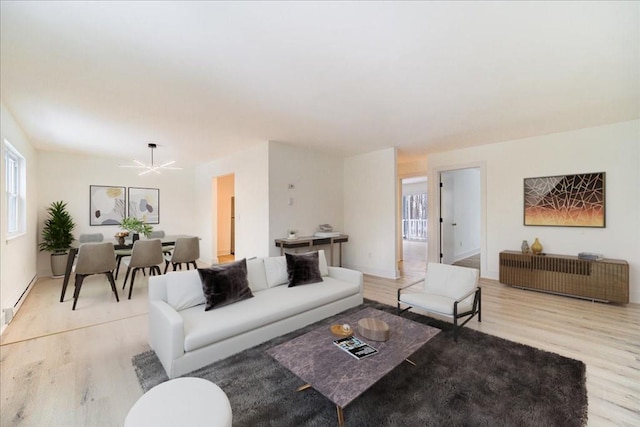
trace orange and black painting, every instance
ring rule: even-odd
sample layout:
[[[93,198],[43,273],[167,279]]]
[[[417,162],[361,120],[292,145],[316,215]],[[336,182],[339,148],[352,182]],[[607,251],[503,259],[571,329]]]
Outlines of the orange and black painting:
[[[537,226],[595,227],[605,227],[605,172],[530,178],[524,178],[524,225]]]

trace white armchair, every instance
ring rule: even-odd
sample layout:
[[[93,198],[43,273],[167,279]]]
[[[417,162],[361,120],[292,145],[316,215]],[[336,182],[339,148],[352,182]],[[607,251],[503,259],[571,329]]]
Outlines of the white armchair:
[[[457,341],[459,330],[463,326],[477,314],[479,323],[481,319],[481,289],[478,285],[479,271],[476,269],[429,262],[425,279],[410,284],[398,289],[397,306],[398,314],[415,307],[433,313],[452,318],[454,325],[454,341]],[[419,291],[405,292],[406,289],[423,281],[423,288]],[[467,316],[463,323],[458,324],[458,320]],[[401,310],[401,305],[408,306]]]

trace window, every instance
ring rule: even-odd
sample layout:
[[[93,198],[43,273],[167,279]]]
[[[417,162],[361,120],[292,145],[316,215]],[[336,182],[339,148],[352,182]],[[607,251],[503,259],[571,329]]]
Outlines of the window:
[[[403,196],[403,219],[402,224],[403,238],[410,240],[427,240],[427,193],[408,195]]]
[[[7,229],[8,237],[16,236],[25,232],[25,216],[26,212],[25,205],[25,182],[26,178],[25,169],[25,161],[23,156],[6,140],[4,140],[5,152],[5,169],[6,193],[7,201],[6,205],[7,209]]]

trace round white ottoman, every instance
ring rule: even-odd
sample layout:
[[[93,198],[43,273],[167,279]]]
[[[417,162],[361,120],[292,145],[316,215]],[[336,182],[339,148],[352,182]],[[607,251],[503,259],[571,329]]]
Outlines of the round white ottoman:
[[[229,401],[225,393],[216,384],[204,379],[188,377],[171,380],[154,387],[139,398],[130,410],[125,420],[124,427],[157,426],[232,426],[232,413]]]

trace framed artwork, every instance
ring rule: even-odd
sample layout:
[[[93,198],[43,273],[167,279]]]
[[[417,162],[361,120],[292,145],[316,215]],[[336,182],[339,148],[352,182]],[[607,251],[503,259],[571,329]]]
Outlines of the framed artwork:
[[[128,187],[128,217],[135,217],[149,224],[159,224],[159,189],[155,188],[146,188]]]
[[[531,178],[524,178],[524,225],[533,226],[597,227],[605,228],[605,171],[596,173],[590,173]]]
[[[119,225],[125,215],[125,187],[90,185],[90,226],[113,225]]]

